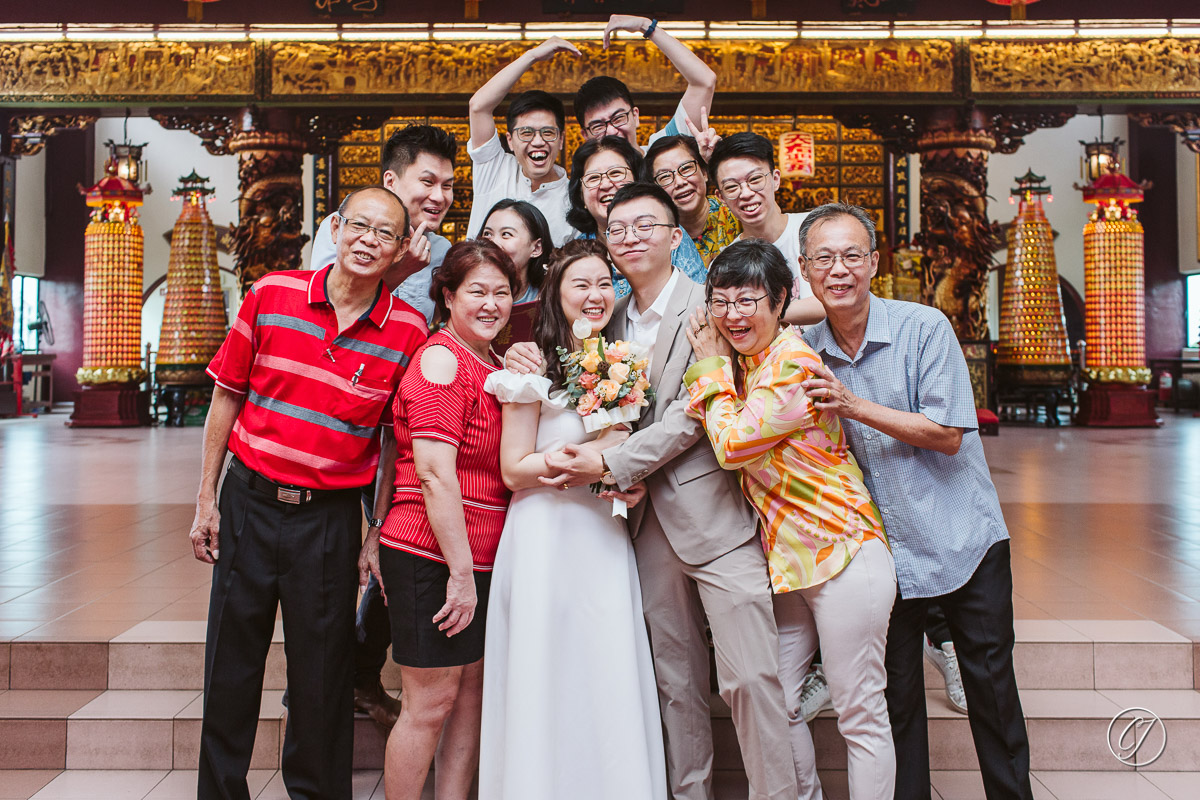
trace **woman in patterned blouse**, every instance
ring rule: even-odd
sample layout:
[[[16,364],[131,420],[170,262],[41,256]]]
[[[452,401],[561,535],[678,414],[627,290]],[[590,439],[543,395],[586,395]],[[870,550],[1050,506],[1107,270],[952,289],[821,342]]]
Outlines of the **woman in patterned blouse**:
[[[642,179],[656,183],[667,191],[679,212],[680,223],[694,243],[706,268],[720,252],[735,241],[742,231],[741,224],[721,200],[708,194],[708,169],[696,139],[691,136],[676,135],[659,138],[648,148],[643,164]]]
[[[701,421],[723,468],[739,470],[744,494],[757,511],[772,584],[780,643],[780,675],[789,707],[792,746],[801,798],[821,798],[812,740],[800,708],[801,684],[819,643],[840,731],[847,743],[850,797],[891,800],[894,791],[895,757],[885,699],[884,652],[890,613],[896,591],[895,573],[881,515],[870,496],[836,416],[815,408],[800,385],[822,362],[794,328],[781,324],[793,279],[784,257],[773,245],[758,239],[732,244],[713,261],[707,280],[707,315],[700,309],[691,318],[687,333],[698,360],[684,377],[691,398],[688,413]]]

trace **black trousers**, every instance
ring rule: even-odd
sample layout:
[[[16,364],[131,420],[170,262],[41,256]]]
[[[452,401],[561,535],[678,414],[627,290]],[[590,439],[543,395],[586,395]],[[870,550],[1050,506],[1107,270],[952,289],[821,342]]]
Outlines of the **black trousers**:
[[[379,681],[381,671],[387,660],[391,639],[390,623],[380,584],[372,574],[359,602],[356,620],[356,644],[354,655],[354,682],[356,687],[370,688]],[[375,492],[373,483],[363,490],[362,498],[364,511],[369,520],[372,516]]]
[[[255,739],[267,653],[273,633],[277,607],[282,607],[289,696],[289,710],[282,755],[283,779],[292,800],[350,800],[352,791],[354,620],[361,519],[357,490],[334,494],[304,505],[288,505],[250,489],[242,480],[228,473],[220,497],[220,556],[214,568],[205,655],[204,705],[197,791],[199,800],[248,800],[247,774]]]
[[[886,697],[897,757],[896,800],[927,800],[931,798],[928,732],[924,689],[922,644],[928,606],[934,601],[941,607],[954,642],[966,696],[970,724],[988,800],[1032,800],[1029,745],[1013,667],[1014,641],[1010,545],[1007,540],[992,545],[965,586],[937,598],[896,599],[891,616],[885,659],[888,683]]]

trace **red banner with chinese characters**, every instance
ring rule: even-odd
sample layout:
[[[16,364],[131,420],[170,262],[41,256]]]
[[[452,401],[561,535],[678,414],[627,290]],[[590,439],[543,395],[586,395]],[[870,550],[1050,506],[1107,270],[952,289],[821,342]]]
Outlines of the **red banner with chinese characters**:
[[[790,131],[782,134],[780,138],[778,163],[782,178],[789,179],[812,177],[815,172],[815,150],[814,137],[810,134],[797,131]]]

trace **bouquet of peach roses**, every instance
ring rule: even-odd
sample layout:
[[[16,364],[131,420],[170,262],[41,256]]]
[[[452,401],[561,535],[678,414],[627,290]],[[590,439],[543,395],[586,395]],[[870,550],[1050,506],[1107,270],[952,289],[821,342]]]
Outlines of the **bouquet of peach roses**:
[[[618,424],[636,422],[654,395],[647,376],[648,350],[635,342],[620,341],[607,343],[602,335],[592,337],[591,322],[581,319],[572,324],[573,333],[582,340],[581,349],[570,352],[561,346],[556,349],[565,371],[564,389],[568,402],[582,418],[585,430],[593,432]]]

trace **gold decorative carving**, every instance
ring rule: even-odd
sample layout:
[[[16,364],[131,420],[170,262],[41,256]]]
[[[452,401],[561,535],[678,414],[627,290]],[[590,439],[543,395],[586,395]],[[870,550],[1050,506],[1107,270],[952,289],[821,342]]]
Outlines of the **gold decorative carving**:
[[[857,165],[853,166],[844,166],[841,170],[841,184],[846,185],[879,183],[881,179],[881,170],[879,166],[875,165],[868,166],[864,165]]]
[[[719,86],[736,87],[742,92],[863,93],[948,93],[954,90],[954,43],[944,40],[830,41],[761,41],[692,41],[692,49],[716,71]],[[467,95],[530,47],[524,43],[488,42],[271,42],[266,47],[271,98],[393,96],[420,94]],[[633,92],[672,93],[684,90],[682,77],[656,47],[642,41],[629,41],[604,50],[599,43],[577,43],[583,55],[575,59],[559,59],[534,65],[514,89],[539,88],[551,92],[572,93],[588,78],[601,74],[620,74]]]
[[[814,122],[800,121],[792,129],[811,134],[819,141],[836,139],[838,135],[838,125],[834,122]],[[842,139],[854,139],[858,137],[852,134],[858,133],[849,129],[843,129]]]
[[[1162,38],[1145,40],[1086,39],[1077,41],[1013,41],[977,40],[969,43],[971,91],[984,94],[1088,95],[1155,95],[1200,96],[1200,39]]]
[[[847,162],[855,163],[880,162],[883,160],[883,149],[882,145],[876,144],[846,144],[842,146],[842,159]]]
[[[353,187],[366,186],[379,183],[381,179],[380,166],[362,167],[355,167],[339,167],[338,172],[339,185]]]
[[[177,111],[151,111],[151,117],[167,130],[186,130],[198,136],[206,150],[213,155],[231,155],[228,143],[234,131],[233,117],[225,114],[203,112]]]
[[[63,42],[0,43],[0,100],[7,102],[30,101],[114,101],[130,99],[178,98],[182,100],[251,99],[255,94],[255,52],[253,42],[176,42],[67,41]]]
[[[369,142],[378,143],[380,138],[379,131],[374,129],[353,130],[342,137],[342,142]]]
[[[814,176],[802,179],[804,184],[838,184],[838,169],[835,162],[835,164],[819,165],[815,166]]]
[[[877,188],[853,187],[843,188],[842,193],[842,201],[855,205],[865,207],[881,207],[885,204],[882,190]]]
[[[338,150],[339,164],[379,164],[381,160],[381,147],[377,145],[341,145]]]
[[[47,137],[63,130],[87,128],[99,118],[97,114],[62,114],[56,115],[30,114],[13,116],[9,119],[7,132],[4,137],[5,155],[16,157],[34,155],[44,148]]]

